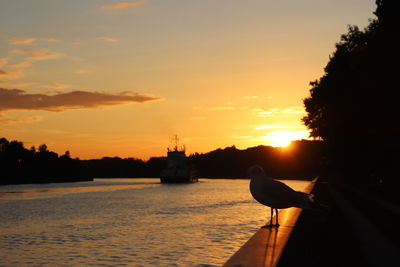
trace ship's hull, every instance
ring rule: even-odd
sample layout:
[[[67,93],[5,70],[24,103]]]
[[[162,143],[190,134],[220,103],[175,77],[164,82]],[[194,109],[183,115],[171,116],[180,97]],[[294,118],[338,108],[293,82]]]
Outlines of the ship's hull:
[[[190,166],[188,164],[184,149],[179,151],[176,144],[174,150],[168,150],[167,159],[167,164],[166,168],[162,171],[160,175],[160,179],[161,183],[192,183],[198,181],[194,174],[194,169]]]

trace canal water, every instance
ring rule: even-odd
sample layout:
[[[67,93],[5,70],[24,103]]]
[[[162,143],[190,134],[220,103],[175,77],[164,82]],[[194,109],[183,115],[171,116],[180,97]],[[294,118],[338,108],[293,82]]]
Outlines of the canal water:
[[[269,210],[254,201],[249,192],[249,180],[209,179],[200,179],[199,183],[176,185],[160,184],[158,179],[96,179],[92,182],[34,185],[0,186],[0,266],[159,266],[220,266],[268,220]],[[284,181],[297,190],[301,190],[309,183],[304,181]]]

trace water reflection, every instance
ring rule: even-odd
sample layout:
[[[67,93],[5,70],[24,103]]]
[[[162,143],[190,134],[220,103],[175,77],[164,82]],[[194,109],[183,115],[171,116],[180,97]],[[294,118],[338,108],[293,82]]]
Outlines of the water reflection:
[[[23,186],[15,185],[5,186],[0,189],[0,201],[5,200],[24,200],[40,198],[48,198],[57,197],[61,194],[69,194],[80,193],[97,192],[112,191],[136,189],[149,188],[161,185],[156,179],[151,180],[147,179],[96,179],[95,183],[89,182],[76,183],[56,184],[34,185],[29,185],[27,189],[18,190],[18,191],[12,190]]]
[[[248,192],[248,180],[204,180],[200,183],[177,186],[165,186],[152,179],[128,180],[105,180],[101,179],[91,183],[87,183],[18,186],[1,188],[0,211],[2,215],[0,222],[0,243],[6,257],[0,257],[0,265],[58,265],[116,265],[121,264],[139,266],[219,266],[235,252],[265,221],[266,208],[256,203]],[[306,183],[297,181],[293,187],[301,189]]]

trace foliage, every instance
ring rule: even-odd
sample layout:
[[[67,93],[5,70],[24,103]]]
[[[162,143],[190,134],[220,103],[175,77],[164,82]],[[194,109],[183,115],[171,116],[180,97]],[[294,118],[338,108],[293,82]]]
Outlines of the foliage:
[[[0,138],[0,159],[1,175],[0,184],[38,183],[59,182],[65,181],[84,180],[89,178],[84,175],[84,171],[82,167],[82,163],[77,159],[70,159],[69,152],[59,157],[57,153],[52,152],[48,150],[46,145],[40,145],[37,152],[35,146],[28,150],[25,148],[22,142],[16,141],[9,141],[4,138]]]
[[[373,171],[382,171],[383,166],[378,166],[380,161],[389,161],[394,151],[400,147],[394,143],[400,133],[400,128],[397,122],[398,118],[398,102],[397,93],[399,86],[397,76],[400,52],[399,31],[397,24],[398,1],[377,0],[376,18],[371,20],[369,24],[365,29],[361,30],[356,26],[349,26],[347,33],[341,36],[340,42],[336,44],[336,49],[330,57],[323,76],[317,80],[311,82],[310,96],[303,100],[307,114],[303,119],[304,124],[310,129],[312,137],[326,140],[330,148],[331,159],[342,168],[347,171],[351,169],[362,176]],[[374,170],[371,169],[371,165],[375,165]]]

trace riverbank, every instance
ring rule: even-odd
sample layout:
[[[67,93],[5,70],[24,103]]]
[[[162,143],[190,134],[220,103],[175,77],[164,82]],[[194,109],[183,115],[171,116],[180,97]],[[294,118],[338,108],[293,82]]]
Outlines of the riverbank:
[[[363,198],[349,189],[332,185],[321,178],[314,188],[313,192],[316,196],[316,200],[329,206],[323,213],[309,210],[304,210],[297,223],[290,237],[279,262],[277,266],[281,267],[292,266],[365,266],[392,266],[396,265],[399,248],[398,239],[393,238],[398,232],[399,210],[391,206],[391,210],[383,207],[386,205],[371,205],[371,197],[367,195]],[[371,217],[379,216],[381,220],[372,221]],[[376,204],[383,201],[375,201]],[[365,207],[360,206],[361,202]]]

